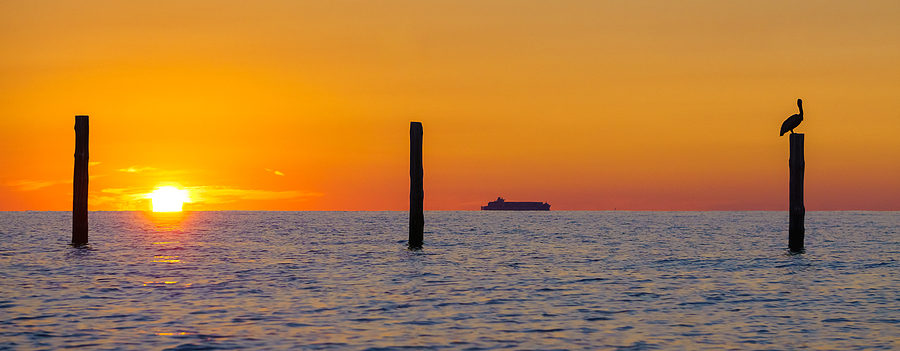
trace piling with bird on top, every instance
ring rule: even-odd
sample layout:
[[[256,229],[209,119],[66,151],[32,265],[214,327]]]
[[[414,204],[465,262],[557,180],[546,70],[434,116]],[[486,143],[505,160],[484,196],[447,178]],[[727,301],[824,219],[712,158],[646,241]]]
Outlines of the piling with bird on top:
[[[781,137],[790,130],[789,142],[790,150],[789,167],[790,171],[789,192],[789,251],[797,253],[804,251],[805,228],[804,183],[805,164],[804,151],[804,134],[800,133],[794,133],[793,131],[803,120],[802,100],[798,98],[797,103],[800,112],[789,117],[783,122],[780,132]]]

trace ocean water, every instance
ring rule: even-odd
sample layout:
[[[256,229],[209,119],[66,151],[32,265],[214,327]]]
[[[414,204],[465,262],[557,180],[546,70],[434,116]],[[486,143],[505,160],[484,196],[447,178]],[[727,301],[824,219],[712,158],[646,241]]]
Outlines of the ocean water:
[[[70,247],[71,217],[68,212],[0,212],[0,350],[215,350],[219,349],[382,350],[512,350],[833,349],[900,349],[900,212],[807,212],[806,253],[795,255],[787,253],[787,212],[478,212],[432,212],[426,212],[425,247],[420,251],[406,251],[406,212],[191,212],[168,214],[138,212],[90,212],[90,245],[85,248]]]

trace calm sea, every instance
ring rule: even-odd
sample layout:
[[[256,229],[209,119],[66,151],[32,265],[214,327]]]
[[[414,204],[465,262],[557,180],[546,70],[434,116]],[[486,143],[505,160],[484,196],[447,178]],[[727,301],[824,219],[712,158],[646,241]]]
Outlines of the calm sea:
[[[89,248],[71,248],[71,214],[66,212],[0,212],[0,350],[79,349],[141,350],[296,349],[319,350],[510,350],[831,349],[900,349],[900,212],[808,212],[805,254],[787,254],[787,212],[426,212],[425,250],[405,251],[406,212],[199,212],[168,214],[136,212],[91,212]]]

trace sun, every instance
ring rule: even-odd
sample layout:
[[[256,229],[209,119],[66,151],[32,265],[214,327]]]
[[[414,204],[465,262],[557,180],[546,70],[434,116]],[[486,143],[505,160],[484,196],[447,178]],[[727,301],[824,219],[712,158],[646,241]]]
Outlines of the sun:
[[[172,186],[157,187],[159,188],[147,195],[151,200],[152,208],[152,212],[178,212],[182,211],[183,203],[188,201],[189,199],[187,190],[181,190]]]

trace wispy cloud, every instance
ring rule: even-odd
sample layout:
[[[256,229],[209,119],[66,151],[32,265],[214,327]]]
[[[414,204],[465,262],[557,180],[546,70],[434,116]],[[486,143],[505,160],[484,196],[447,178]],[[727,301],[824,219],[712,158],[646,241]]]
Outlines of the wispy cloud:
[[[150,167],[143,167],[133,166],[128,168],[120,169],[118,171],[130,173],[140,173],[140,172],[156,170],[156,168]]]
[[[305,198],[323,196],[323,193],[293,190],[279,191],[252,189],[242,189],[233,187],[217,186],[197,186],[195,187],[184,187],[188,192],[189,199],[186,203],[207,204],[219,204],[232,203],[244,200],[283,200],[290,199],[301,200]],[[89,204],[96,206],[101,206],[105,208],[121,210],[134,210],[145,211],[150,209],[150,200],[148,196],[154,189],[141,187],[129,187],[125,188],[105,188],[98,191],[89,191]],[[20,188],[27,187],[31,190],[47,186],[43,184],[71,183],[71,181],[48,182],[28,181],[9,182],[8,186],[16,186]]]
[[[111,188],[101,189],[99,194],[93,193],[89,195],[89,202],[93,205],[99,205],[108,204],[112,207],[118,210],[149,210],[149,200],[145,195],[153,189],[134,187],[128,188]]]
[[[20,191],[31,191],[59,184],[70,184],[74,182],[70,179],[68,180],[26,180],[10,181],[3,184],[3,185],[16,188]],[[89,178],[90,180],[101,177],[105,175],[90,175]]]
[[[89,197],[89,204],[94,205],[94,206],[109,203],[121,202],[119,197],[110,196],[106,196],[91,194]]]
[[[269,172],[274,172],[275,175],[281,176],[285,176],[285,174],[279,171],[266,168],[264,169]]]
[[[58,184],[67,183],[71,183],[71,181],[45,181],[23,180],[17,181],[11,181],[4,184],[7,186],[14,187],[21,191],[31,191]]]
[[[235,202],[239,200],[270,200],[291,199],[322,196],[322,193],[292,190],[286,191],[279,191],[244,189],[225,187],[191,187],[187,188],[190,192],[191,202],[197,202],[211,204],[228,203]]]
[[[90,162],[89,161],[88,166],[92,166],[97,165],[103,162]]]

